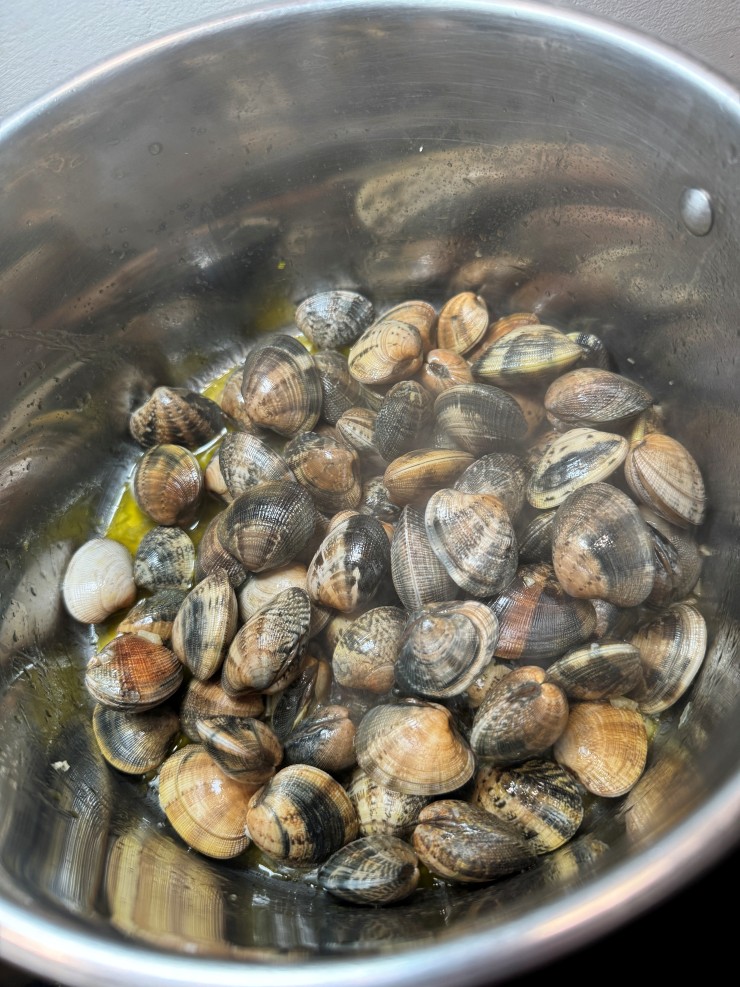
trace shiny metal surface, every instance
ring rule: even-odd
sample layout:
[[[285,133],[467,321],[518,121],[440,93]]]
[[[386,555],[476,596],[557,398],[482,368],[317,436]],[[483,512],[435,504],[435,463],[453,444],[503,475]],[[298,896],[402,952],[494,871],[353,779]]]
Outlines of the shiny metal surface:
[[[3,959],[70,985],[221,985],[490,983],[562,955],[661,900],[731,849],[740,835],[738,612],[738,508],[737,261],[740,242],[740,97],[733,87],[666,49],[613,26],[547,7],[469,1],[457,3],[292,3],[268,5],[153,43],[114,61],[6,122],[0,129],[0,347],[0,954]],[[334,286],[360,289],[383,302],[418,294],[436,300],[465,283],[476,283],[502,312],[532,306],[557,324],[599,331],[624,372],[648,384],[706,476],[712,510],[701,533],[707,552],[700,597],[712,631],[710,652],[686,702],[663,723],[649,771],[634,792],[588,823],[610,850],[594,860],[585,838],[562,870],[550,865],[472,892],[440,889],[387,912],[361,912],[328,902],[310,889],[198,858],[171,837],[143,786],[113,777],[96,752],[81,671],[93,642],[64,616],[59,601],[60,577],[75,546],[104,525],[137,452],[126,432],[127,414],[156,383],[199,385],[241,359],[256,333],[281,326],[308,291]],[[711,199],[714,222],[702,236],[687,230],[680,206],[685,189],[703,189]]]

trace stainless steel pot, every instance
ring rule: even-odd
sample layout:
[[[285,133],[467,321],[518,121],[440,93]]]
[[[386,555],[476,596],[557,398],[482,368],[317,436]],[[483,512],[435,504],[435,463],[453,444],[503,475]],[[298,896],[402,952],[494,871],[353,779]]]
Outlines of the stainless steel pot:
[[[301,985],[490,983],[545,962],[599,936],[665,898],[730,851],[740,834],[738,555],[738,264],[740,233],[740,97],[730,85],[664,47],[610,24],[538,5],[463,1],[443,3],[325,2],[252,5],[245,13],[173,35],[108,63],[11,119],[0,130],[0,353],[0,951],[7,961],[71,985]],[[589,819],[588,830],[610,848],[596,860],[575,858],[569,870],[543,869],[470,892],[433,890],[391,910],[369,913],[332,904],[309,888],[198,858],[173,838],[143,786],[114,778],[95,752],[81,670],[93,644],[59,607],[59,580],[74,547],[104,526],[137,452],[126,433],[127,414],[157,383],[201,384],[241,360],[256,332],[282,325],[293,303],[324,286],[359,287],[381,302],[415,294],[437,300],[470,277],[502,312],[532,306],[558,324],[598,331],[625,373],[647,383],[705,473],[712,510],[701,533],[706,552],[700,599],[711,628],[709,653],[689,695],[662,724],[640,789]]]

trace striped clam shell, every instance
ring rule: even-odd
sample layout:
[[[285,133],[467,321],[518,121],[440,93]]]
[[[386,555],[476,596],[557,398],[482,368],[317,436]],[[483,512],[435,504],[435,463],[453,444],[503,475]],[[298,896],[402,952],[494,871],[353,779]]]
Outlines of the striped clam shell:
[[[194,450],[215,438],[225,427],[225,420],[221,409],[217,403],[197,392],[178,387],[158,386],[144,403],[131,414],[129,421],[130,432],[136,441],[145,448],[167,443],[179,445]]]
[[[544,510],[558,507],[573,491],[587,484],[603,480],[610,476],[625,460],[629,447],[628,441],[621,436],[587,427],[572,429],[554,439],[546,448],[532,471],[527,485],[526,496],[531,506]]]
[[[349,351],[348,362],[351,375],[361,383],[370,386],[390,385],[414,375],[421,367],[423,360],[423,342],[419,331],[412,325],[384,315],[367,329]]]
[[[332,290],[314,294],[303,300],[297,307],[294,318],[297,328],[320,349],[339,348],[353,344],[371,324],[374,317],[374,308],[369,299],[357,292],[345,290]]]
[[[256,346],[247,354],[242,375],[242,394],[244,398],[244,411],[252,423],[290,438],[301,431],[314,429],[321,411],[322,392],[319,374],[312,357],[304,346],[293,337],[285,334],[276,334],[269,341]]]
[[[193,583],[196,552],[194,545],[188,533],[180,528],[158,525],[146,532],[139,543],[134,558],[134,578],[138,587],[151,591],[165,587],[171,587],[187,590]]]
[[[297,866],[321,863],[343,846],[357,837],[358,823],[354,807],[343,786],[324,770],[308,765],[290,765],[283,768],[252,798],[247,815],[248,830],[255,844],[272,858]]]
[[[390,574],[390,545],[387,533],[379,520],[369,515],[356,514],[349,517],[328,532],[308,567],[307,582],[308,592],[312,601],[345,612],[350,612],[371,601],[383,582]]]
[[[652,403],[652,395],[641,385],[620,374],[604,369],[585,367],[566,372],[550,384],[544,397],[545,409],[559,420],[568,424],[589,427],[620,426],[647,409]]]
[[[462,883],[483,883],[524,870],[532,864],[535,858],[535,852],[514,827],[476,805],[453,799],[434,801],[422,810],[412,838],[412,845],[420,860],[432,873],[449,880]]]
[[[667,520],[682,527],[702,524],[706,509],[706,494],[703,478],[697,462],[684,445],[670,436],[653,432],[631,446],[625,464],[625,477],[630,488],[637,498]]]
[[[439,427],[450,436],[459,447],[477,456],[493,450],[505,443],[522,439],[527,431],[527,424],[519,405],[506,391],[485,383],[458,384],[442,392],[435,400],[434,411]]]
[[[172,650],[195,677],[204,681],[211,678],[220,668],[236,631],[238,618],[237,596],[224,570],[217,570],[206,577],[188,593],[177,614],[172,629]]]
[[[554,761],[534,758],[514,767],[505,768],[489,765],[481,766],[475,777],[475,786],[471,801],[496,817],[514,826],[537,854],[548,853],[563,845],[575,835],[584,817],[584,805],[579,788],[573,776]]]
[[[238,497],[252,487],[266,482],[294,480],[293,474],[283,456],[257,436],[244,432],[229,432],[221,441],[218,452],[219,464],[223,479],[231,499]]]
[[[473,363],[472,371],[475,379],[498,386],[517,386],[542,383],[553,379],[576,364],[583,356],[583,349],[555,327],[543,324],[516,326],[495,342]]]
[[[430,497],[425,510],[425,525],[430,545],[457,585],[477,598],[499,593],[512,580],[516,572],[518,557],[516,538],[509,516],[502,502],[496,496],[485,494],[468,494],[447,488],[438,491]]]
[[[417,887],[420,877],[417,855],[406,842],[394,836],[377,835],[361,837],[336,851],[319,869],[317,879],[320,886],[336,897],[353,904],[367,904],[374,905],[387,904],[407,898]]]
[[[394,683],[395,667],[407,619],[405,611],[398,607],[390,606],[373,607],[355,618],[340,635],[334,648],[332,660],[335,681],[341,686],[383,694],[389,691]]]
[[[432,547],[427,534],[423,513],[412,506],[405,506],[396,524],[391,545],[391,570],[394,587],[400,599],[408,611],[413,612],[429,604],[453,600],[459,593],[460,589]]]

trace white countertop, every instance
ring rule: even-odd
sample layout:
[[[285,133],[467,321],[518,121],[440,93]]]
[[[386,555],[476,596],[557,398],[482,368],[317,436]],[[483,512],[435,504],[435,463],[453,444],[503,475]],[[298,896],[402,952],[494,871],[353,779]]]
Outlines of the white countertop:
[[[93,65],[142,42],[193,23],[244,10],[250,3],[230,3],[218,0],[61,0],[3,0],[0,10],[0,119]],[[697,58],[736,81],[740,81],[740,2],[735,0],[556,0],[556,4],[607,16],[647,32]]]

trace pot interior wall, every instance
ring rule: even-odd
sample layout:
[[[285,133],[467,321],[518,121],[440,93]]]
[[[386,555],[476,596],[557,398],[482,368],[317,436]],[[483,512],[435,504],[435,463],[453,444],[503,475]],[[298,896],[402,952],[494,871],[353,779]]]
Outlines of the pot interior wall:
[[[248,15],[141,54],[18,122],[0,145],[4,237],[0,247],[0,728],[0,888],[11,902],[105,936],[133,936],[175,950],[190,948],[218,956],[272,948],[285,957],[379,950],[505,922],[556,897],[622,862],[687,818],[736,773],[738,565],[737,351],[740,112],[728,97],[668,58],[647,58],[638,43],[585,23],[579,29],[541,11],[491,15],[487,5],[401,5]],[[665,411],[669,429],[693,451],[706,477],[711,508],[700,538],[708,548],[700,595],[711,632],[709,655],[687,703],[664,721],[640,792],[592,818],[589,829],[611,849],[595,863],[585,842],[568,878],[551,866],[477,891],[436,888],[390,913],[365,914],[319,899],[312,890],[196,857],[168,834],[143,784],[115,778],[96,753],[81,673],[92,642],[60,610],[59,581],[70,554],[88,535],[101,531],[138,451],[127,435],[127,415],[157,383],[201,385],[240,360],[259,333],[290,326],[292,307],[308,293],[329,287],[358,288],[381,306],[411,296],[438,302],[464,286],[482,291],[496,313],[532,309],[557,326],[598,332],[623,372],[648,386]],[[708,190],[715,210],[708,235],[693,234],[678,207],[687,186]]]

